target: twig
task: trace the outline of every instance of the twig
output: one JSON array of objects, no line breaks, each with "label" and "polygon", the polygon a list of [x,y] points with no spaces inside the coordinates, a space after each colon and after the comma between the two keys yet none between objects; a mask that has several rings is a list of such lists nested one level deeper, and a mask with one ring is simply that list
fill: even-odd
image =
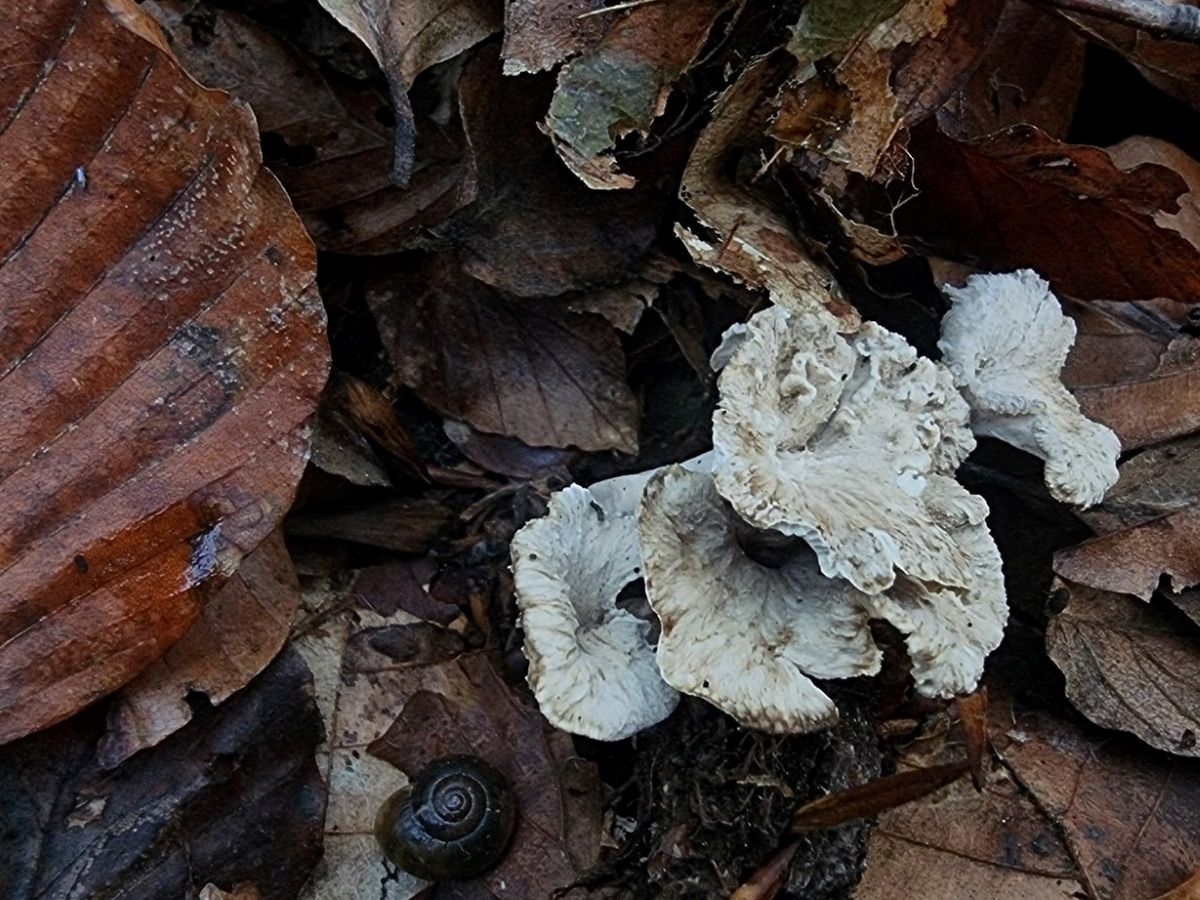
[{"label": "twig", "polygon": [[1156,37],[1200,43],[1200,7],[1177,3],[1169,3],[1162,0],[1039,0],[1042,4],[1063,10],[1089,14],[1108,20],[1131,26],[1147,32]]}]

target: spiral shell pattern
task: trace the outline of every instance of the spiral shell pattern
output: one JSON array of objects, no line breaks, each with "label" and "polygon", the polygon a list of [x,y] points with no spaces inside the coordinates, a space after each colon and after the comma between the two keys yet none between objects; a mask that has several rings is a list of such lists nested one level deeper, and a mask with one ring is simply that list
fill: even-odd
[{"label": "spiral shell pattern", "polygon": [[417,774],[410,786],[392,795],[381,807],[376,820],[376,835],[386,855],[400,868],[418,877],[430,880],[450,880],[470,878],[491,867],[502,855],[510,840],[515,820],[515,801],[502,776],[486,762],[470,756],[453,756],[438,760]]}]

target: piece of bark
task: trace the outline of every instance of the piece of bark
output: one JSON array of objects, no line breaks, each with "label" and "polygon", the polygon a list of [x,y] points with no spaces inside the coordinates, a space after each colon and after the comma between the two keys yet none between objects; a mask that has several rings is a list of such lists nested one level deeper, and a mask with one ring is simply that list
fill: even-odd
[{"label": "piece of bark", "polygon": [[324,311],[315,286],[315,251],[277,182],[261,164],[257,130],[247,109],[220,92],[203,90],[160,47],[166,43],[156,25],[129,0],[25,0],[0,7],[0,320],[0,697],[0,742],[46,727],[130,680],[184,634],[213,590],[277,524],[291,502],[308,453],[308,425],[328,368]]}]

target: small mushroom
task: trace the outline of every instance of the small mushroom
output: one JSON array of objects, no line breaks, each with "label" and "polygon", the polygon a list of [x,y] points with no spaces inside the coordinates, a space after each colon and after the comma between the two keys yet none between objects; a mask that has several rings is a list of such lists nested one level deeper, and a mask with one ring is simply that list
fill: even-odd
[{"label": "small mushroom", "polygon": [[970,404],[972,428],[979,434],[994,437],[1044,459],[1047,488],[1056,499],[1084,508],[1098,503],[1118,478],[1116,463],[1121,450],[1119,439],[1110,429],[1084,416],[1077,401],[1062,383],[1060,374],[1076,335],[1075,323],[1065,315],[1046,281],[1030,269],[1010,273],[972,275],[963,287],[944,288],[953,305],[943,319],[940,343],[943,360]]},{"label": "small mushroom", "polygon": [[772,569],[751,559],[738,543],[738,518],[718,494],[710,475],[670,466],[653,477],[645,490],[638,522],[646,568],[647,595],[663,626],[656,657],[665,680],[680,691],[704,698],[749,727],[777,733],[814,731],[837,722],[837,711],[833,702],[810,678],[844,679],[878,672],[881,658],[868,633],[866,598],[847,583],[824,578],[810,554]]},{"label": "small mushroom", "polygon": [[[742,517],[757,527],[803,538],[814,550],[824,575],[845,579],[869,595],[888,590],[900,572],[933,587],[969,588],[969,559],[928,508],[930,475],[952,473],[974,446],[966,404],[943,369],[923,358],[902,338],[873,323],[864,323],[853,335],[839,335],[837,319],[825,312],[797,312],[774,306],[750,318],[719,379],[721,401],[713,422],[714,473],[719,491]],[[971,497],[977,517],[987,513],[982,499]]]},{"label": "small mushroom", "polygon": [[[645,486],[657,469],[599,481],[588,488],[573,485],[551,496],[548,514],[525,525],[514,537],[511,551],[517,600],[522,612],[524,651],[530,663],[528,680],[544,716],[559,729],[600,740],[619,740],[663,720],[678,704],[678,693],[662,681],[649,640],[653,625],[616,605],[617,596],[625,586],[641,577],[642,563],[635,516]],[[685,462],[689,468],[708,468],[712,455],[706,454]]]}]

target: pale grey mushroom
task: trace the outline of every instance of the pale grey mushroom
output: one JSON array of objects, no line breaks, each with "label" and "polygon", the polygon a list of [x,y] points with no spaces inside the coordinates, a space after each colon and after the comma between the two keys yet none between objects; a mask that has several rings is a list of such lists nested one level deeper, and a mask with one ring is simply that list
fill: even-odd
[{"label": "pale grey mushroom", "polygon": [[709,474],[670,467],[654,475],[643,496],[639,521],[648,597],[663,626],[656,655],[664,679],[678,690],[706,699],[748,727],[776,733],[808,732],[827,727],[837,721],[837,710],[831,698],[813,683],[812,678],[837,679],[873,674],[879,670],[880,656],[869,635],[866,597],[845,582],[824,578],[810,555],[772,569],[751,559],[738,543],[739,520],[717,491]]},{"label": "pale grey mushroom", "polygon": [[1063,313],[1047,282],[1030,269],[1010,273],[972,275],[963,287],[945,287],[953,308],[944,316],[939,344],[946,365],[971,406],[973,429],[979,434],[994,437],[1045,460],[1045,480],[1051,495],[1060,500],[1084,508],[1098,503],[1117,480],[1120,441],[1111,429],[1084,416],[1077,401],[1062,383],[1060,374],[1076,335],[1075,323]]}]

